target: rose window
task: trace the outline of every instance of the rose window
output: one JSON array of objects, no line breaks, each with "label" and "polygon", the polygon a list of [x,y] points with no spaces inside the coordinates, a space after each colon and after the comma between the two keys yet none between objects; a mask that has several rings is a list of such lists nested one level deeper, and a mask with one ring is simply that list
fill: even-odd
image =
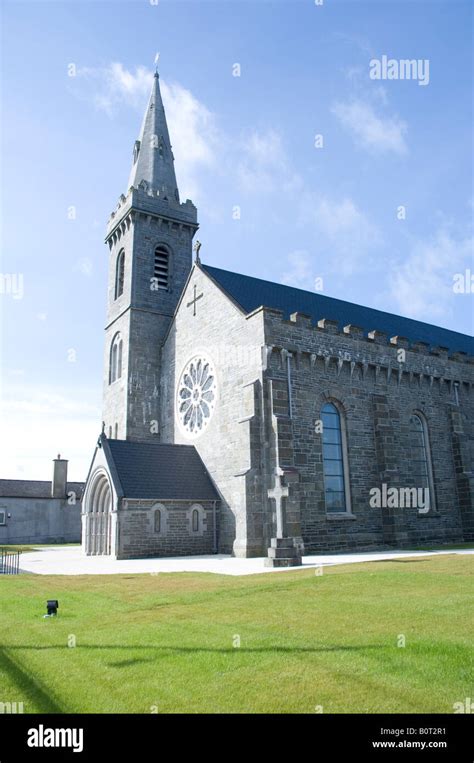
[{"label": "rose window", "polygon": [[198,436],[208,424],[215,406],[217,392],[216,377],[212,364],[206,358],[199,356],[192,359],[186,366],[182,374],[178,387],[178,398],[177,402],[178,418],[181,427],[185,434],[192,437]]}]

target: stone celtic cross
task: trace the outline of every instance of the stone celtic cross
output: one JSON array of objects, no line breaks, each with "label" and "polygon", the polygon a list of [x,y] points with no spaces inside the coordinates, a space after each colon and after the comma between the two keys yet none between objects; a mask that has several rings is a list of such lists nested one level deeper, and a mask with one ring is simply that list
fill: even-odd
[{"label": "stone celtic cross", "polygon": [[285,518],[283,506],[283,498],[287,498],[289,494],[289,490],[288,487],[281,484],[282,480],[280,476],[275,476],[275,484],[273,488],[269,489],[267,493],[269,498],[274,498],[276,506],[276,537],[281,539],[285,537]]}]

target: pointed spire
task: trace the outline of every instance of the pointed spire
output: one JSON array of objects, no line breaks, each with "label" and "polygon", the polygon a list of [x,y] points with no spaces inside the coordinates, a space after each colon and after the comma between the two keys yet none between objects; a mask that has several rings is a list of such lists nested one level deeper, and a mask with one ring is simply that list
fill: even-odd
[{"label": "pointed spire", "polygon": [[154,76],[152,90],[144,118],[139,139],[135,143],[133,161],[128,187],[136,187],[143,181],[162,198],[179,203],[179,195],[174,168],[174,161],[160,89],[158,71],[156,70]]}]

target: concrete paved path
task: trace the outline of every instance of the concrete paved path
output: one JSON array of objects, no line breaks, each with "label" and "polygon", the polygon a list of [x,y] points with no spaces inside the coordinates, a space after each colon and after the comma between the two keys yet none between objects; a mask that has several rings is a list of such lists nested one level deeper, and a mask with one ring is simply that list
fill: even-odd
[{"label": "concrete paved path", "polygon": [[[96,575],[141,573],[156,574],[170,572],[206,572],[230,575],[245,575],[284,571],[265,567],[263,558],[245,559],[237,559],[227,555],[217,555],[186,557],[156,558],[118,561],[105,556],[85,556],[79,546],[38,547],[38,551],[22,554],[20,558],[20,568],[24,572],[46,575]],[[303,566],[295,569],[304,569],[352,563],[423,557],[445,554],[474,554],[473,549],[431,551],[411,551],[374,552],[315,555],[303,557]]]}]

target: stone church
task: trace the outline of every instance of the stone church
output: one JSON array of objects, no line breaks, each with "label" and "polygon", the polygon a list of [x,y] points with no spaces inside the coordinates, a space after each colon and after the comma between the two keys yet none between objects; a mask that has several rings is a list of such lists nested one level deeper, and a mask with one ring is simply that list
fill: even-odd
[{"label": "stone church", "polygon": [[463,334],[340,300],[202,264],[199,254],[197,211],[191,200],[180,201],[169,134],[156,72],[139,139],[135,143],[128,189],[111,215],[105,237],[110,259],[105,336],[103,425],[86,482],[82,510],[82,541],[86,554],[107,554],[120,558],[221,553],[244,557],[265,557],[269,566],[299,565],[302,554],[474,541],[474,510],[473,339]]}]

